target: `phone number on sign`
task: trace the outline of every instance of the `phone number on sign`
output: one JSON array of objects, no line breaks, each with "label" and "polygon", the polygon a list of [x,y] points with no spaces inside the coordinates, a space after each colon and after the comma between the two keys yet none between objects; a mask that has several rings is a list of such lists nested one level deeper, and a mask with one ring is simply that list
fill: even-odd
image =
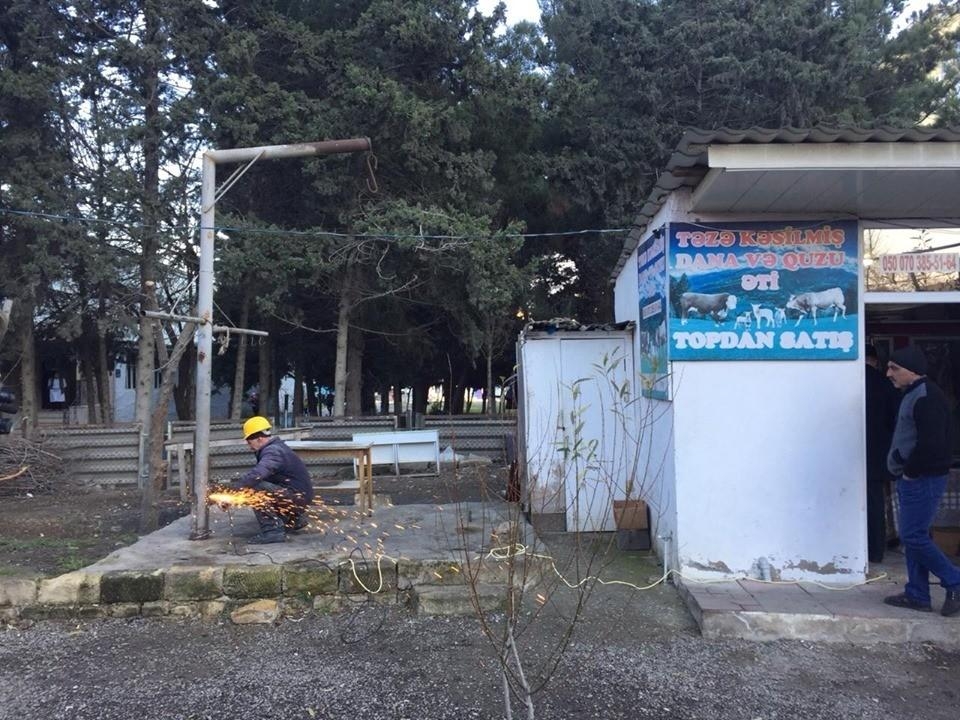
[{"label": "phone number on sign", "polygon": [[887,273],[945,272],[957,272],[960,267],[957,253],[916,253],[912,254],[890,255],[881,256],[880,260],[881,270]]}]

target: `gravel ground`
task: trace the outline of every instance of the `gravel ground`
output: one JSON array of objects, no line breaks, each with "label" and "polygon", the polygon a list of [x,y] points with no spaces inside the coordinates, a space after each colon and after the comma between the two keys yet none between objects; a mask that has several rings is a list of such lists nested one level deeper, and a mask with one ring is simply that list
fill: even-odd
[{"label": "gravel ground", "polygon": [[[80,624],[43,623],[25,631],[9,630],[0,636],[0,717],[87,720],[149,720],[301,718],[408,718],[413,720],[505,717],[495,659],[472,619],[418,618],[404,611],[370,605],[342,614],[265,627],[162,620],[103,621]],[[701,719],[912,718],[956,718],[958,657],[925,646],[868,648],[788,642],[754,644],[738,641],[706,642],[689,629],[650,639],[628,627],[616,633],[585,631],[576,637],[554,679],[535,698],[537,718],[694,718]],[[532,667],[535,653],[527,646],[540,638],[526,635],[523,655]]]},{"label": "gravel ground", "polygon": [[[422,618],[405,609],[362,602],[339,614],[284,620],[273,626],[247,626],[180,619],[145,619],[38,623],[28,626],[0,628],[0,720],[182,720],[347,719],[432,720],[506,717],[496,655],[475,618]],[[703,640],[673,587],[659,585],[647,592],[616,585],[595,587],[555,673],[534,698],[537,718],[752,720],[863,719],[955,720],[960,692],[960,655],[924,645],[866,647],[786,641],[771,643]],[[560,586],[546,593],[546,602],[517,640],[527,674],[535,683],[549,665],[550,653],[570,629],[579,595]],[[445,502],[453,486],[461,501],[506,487],[502,468],[475,474],[463,473],[458,478],[382,480],[395,501]],[[643,553],[605,553],[603,577],[646,585],[660,576],[657,560]],[[576,555],[566,534],[543,534],[564,574],[586,554]],[[513,717],[527,717],[516,700]]]},{"label": "gravel ground", "polygon": [[[339,614],[282,621],[273,626],[245,626],[189,620],[149,619],[38,623],[28,628],[0,630],[0,718],[60,720],[261,720],[265,718],[430,720],[505,717],[496,656],[475,618],[419,617],[402,608],[362,602]],[[640,592],[616,585],[596,588],[555,674],[534,699],[537,718],[796,720],[827,718],[955,720],[959,689],[960,655],[925,645],[864,647],[787,641],[771,643],[702,640],[672,586]],[[528,677],[535,679],[545,666],[545,659],[568,628],[577,597],[573,591],[558,590],[521,634],[518,643]],[[618,559],[607,571],[638,579],[657,571],[652,559],[641,556]],[[514,717],[527,717],[515,702]]]}]

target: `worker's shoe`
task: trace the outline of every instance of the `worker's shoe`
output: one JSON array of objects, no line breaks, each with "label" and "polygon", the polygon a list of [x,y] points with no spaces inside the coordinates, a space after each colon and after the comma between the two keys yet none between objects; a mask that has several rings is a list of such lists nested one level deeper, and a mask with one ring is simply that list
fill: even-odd
[{"label": "worker's shoe", "polygon": [[287,527],[287,532],[291,532],[295,533],[307,528],[309,525],[309,521],[305,516],[300,516],[295,519],[291,525],[292,526]]},{"label": "worker's shoe", "polygon": [[286,539],[286,532],[282,529],[270,529],[272,530],[263,531],[254,535],[247,540],[247,544],[264,544],[283,543]]},{"label": "worker's shoe", "polygon": [[915,610],[922,612],[930,612],[932,609],[930,603],[925,603],[910,597],[903,593],[896,595],[888,596],[883,599],[884,603],[891,606]]},{"label": "worker's shoe", "polygon": [[948,590],[946,593],[946,598],[941,611],[941,615],[949,617],[960,612],[960,589]]}]

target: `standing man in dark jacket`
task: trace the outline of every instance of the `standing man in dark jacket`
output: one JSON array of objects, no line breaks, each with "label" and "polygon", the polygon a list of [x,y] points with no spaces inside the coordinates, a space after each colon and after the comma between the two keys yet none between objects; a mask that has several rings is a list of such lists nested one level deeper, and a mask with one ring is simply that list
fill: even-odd
[{"label": "standing man in dark jacket", "polygon": [[867,484],[867,502],[868,558],[871,563],[882,563],[887,542],[886,517],[886,497],[892,477],[887,468],[887,457],[895,425],[900,398],[898,393],[880,369],[877,351],[873,344],[867,344],[865,351],[866,474]]},{"label": "standing man in dark jacket", "polygon": [[248,543],[261,544],[285,542],[287,531],[295,532],[306,527],[308,522],[304,515],[305,508],[313,501],[312,480],[302,460],[280,439],[271,436],[271,424],[265,417],[253,416],[243,424],[243,436],[248,445],[256,454],[257,462],[256,466],[231,485],[235,488],[249,488],[257,494],[252,508],[260,526],[260,532],[249,539]]},{"label": "standing man in dark jacket", "polygon": [[951,410],[944,392],[926,377],[927,359],[918,346],[909,346],[893,352],[886,375],[903,394],[888,458],[888,468],[893,475],[898,477],[897,490],[900,508],[900,535],[905,554],[908,577],[903,593],[885,598],[885,604],[921,611],[931,611],[929,573],[936,575],[947,592],[941,615],[950,616],[960,612],[960,571],[932,541],[929,532],[944,492],[952,459],[952,443]]}]

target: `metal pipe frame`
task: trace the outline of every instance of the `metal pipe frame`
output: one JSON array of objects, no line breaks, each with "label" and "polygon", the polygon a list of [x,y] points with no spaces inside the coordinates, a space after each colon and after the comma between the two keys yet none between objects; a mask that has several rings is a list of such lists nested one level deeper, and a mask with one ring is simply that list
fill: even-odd
[{"label": "metal pipe frame", "polygon": [[193,488],[190,540],[202,540],[210,537],[207,497],[209,485],[209,450],[212,383],[213,302],[214,282],[214,258],[216,183],[216,165],[267,159],[275,159],[370,151],[373,147],[367,137],[296,144],[206,151],[203,155],[202,164],[200,250],[197,311],[197,353]]}]

